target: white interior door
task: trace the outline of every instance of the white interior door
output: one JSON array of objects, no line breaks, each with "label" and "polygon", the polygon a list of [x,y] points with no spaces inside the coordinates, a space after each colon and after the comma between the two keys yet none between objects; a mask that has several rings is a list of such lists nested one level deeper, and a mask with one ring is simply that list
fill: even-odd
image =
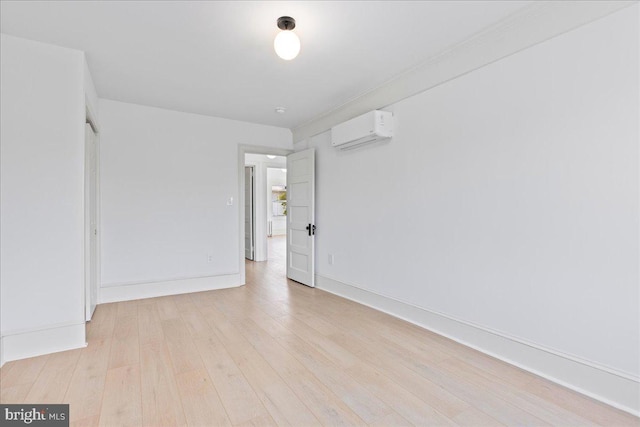
[{"label": "white interior door", "polygon": [[314,262],[314,250],[315,228],[314,220],[315,204],[315,149],[308,149],[303,151],[294,153],[287,156],[287,277],[291,279],[311,287],[315,287],[314,276],[315,269]]},{"label": "white interior door", "polygon": [[245,169],[245,259],[254,260],[255,254],[255,244],[254,221],[254,166],[246,166]]},{"label": "white interior door", "polygon": [[86,320],[90,321],[97,304],[97,146],[97,139],[90,125],[86,123],[85,128],[85,280]]}]

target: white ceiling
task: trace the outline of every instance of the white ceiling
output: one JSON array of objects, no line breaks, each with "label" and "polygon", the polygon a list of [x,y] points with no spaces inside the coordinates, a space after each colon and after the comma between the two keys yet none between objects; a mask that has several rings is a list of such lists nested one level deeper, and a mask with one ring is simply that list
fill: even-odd
[{"label": "white ceiling", "polygon": [[[99,97],[134,103],[291,128],[295,128],[332,109],[372,89],[528,5],[529,1],[359,1],[272,2],[106,1],[4,1],[0,2],[0,30],[5,33],[85,51]],[[300,55],[292,61],[283,61],[275,55],[272,45],[277,32],[276,19],[283,15],[294,16],[302,46]],[[278,106],[287,107],[286,114],[277,114],[273,109]]]}]

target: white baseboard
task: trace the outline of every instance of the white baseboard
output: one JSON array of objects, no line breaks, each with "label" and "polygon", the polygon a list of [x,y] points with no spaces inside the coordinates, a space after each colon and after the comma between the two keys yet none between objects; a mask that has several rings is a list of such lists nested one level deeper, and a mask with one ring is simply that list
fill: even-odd
[{"label": "white baseboard", "polygon": [[532,343],[525,343],[484,328],[400,301],[321,275],[316,275],[316,287],[326,291],[373,308],[422,327],[501,360],[636,416],[640,416],[640,381],[627,374],[598,366],[594,363],[565,356]]},{"label": "white baseboard", "polygon": [[181,279],[146,283],[140,283],[124,284],[113,286],[104,286],[99,288],[98,295],[98,304],[149,298],[171,295],[229,288],[239,286],[244,284],[240,274],[224,275]]},{"label": "white baseboard", "polygon": [[50,328],[12,333],[6,334],[0,338],[1,355],[2,357],[1,364],[11,361],[79,348],[86,347],[85,322],[75,324],[70,324],[55,326]]}]

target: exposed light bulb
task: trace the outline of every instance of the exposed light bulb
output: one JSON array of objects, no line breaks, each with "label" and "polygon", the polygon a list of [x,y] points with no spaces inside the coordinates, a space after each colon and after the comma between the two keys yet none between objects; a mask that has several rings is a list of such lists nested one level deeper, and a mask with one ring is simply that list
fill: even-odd
[{"label": "exposed light bulb", "polygon": [[297,35],[290,30],[282,30],[276,37],[274,41],[274,47],[275,51],[279,57],[285,60],[290,60],[295,58],[298,54],[300,50],[300,41]]}]

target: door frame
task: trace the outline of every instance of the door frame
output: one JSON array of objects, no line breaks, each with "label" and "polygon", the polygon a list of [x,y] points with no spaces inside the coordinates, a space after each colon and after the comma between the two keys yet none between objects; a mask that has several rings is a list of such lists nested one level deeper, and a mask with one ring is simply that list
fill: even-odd
[{"label": "door frame", "polygon": [[246,273],[244,264],[245,256],[244,231],[242,225],[244,222],[245,209],[244,190],[245,182],[244,178],[245,154],[261,154],[268,155],[287,156],[295,151],[292,149],[288,149],[264,146],[245,144],[238,144],[238,163],[237,167],[238,173],[238,236],[239,248],[238,255],[240,280],[242,284],[246,284]]},{"label": "door frame", "polygon": [[[85,103],[85,123],[90,125],[95,135],[96,177],[95,190],[96,194],[96,226],[97,230],[96,241],[95,265],[96,271],[95,283],[96,289],[96,308],[100,301],[101,253],[101,217],[100,213],[101,209],[100,184],[100,128],[97,120],[97,116],[87,100]],[[83,287],[84,296],[83,313],[82,317],[86,322],[91,320],[88,315],[88,307],[90,303],[90,296],[89,283],[86,282],[87,273],[87,269],[90,269],[90,260],[87,256],[89,250],[86,246],[87,239],[91,236],[86,236],[86,226],[84,226],[85,231],[83,247],[84,260],[83,267],[84,286]],[[85,169],[86,162],[83,162],[83,174],[86,182],[87,171]],[[84,218],[85,223],[88,219],[85,207]],[[83,190],[83,198],[86,193]],[[84,152],[84,144],[83,146],[83,154]]]},{"label": "door frame", "polygon": [[[256,255],[256,225],[255,192],[256,170],[256,165],[250,165],[245,164],[245,175],[248,167],[251,171],[251,176],[253,180],[250,193],[252,198],[251,209],[252,210],[251,215],[251,240],[253,244],[253,251],[251,252],[252,258],[249,259],[251,260],[255,261]],[[243,204],[245,213],[245,217],[243,223],[246,223],[246,204]],[[245,242],[246,243],[246,228],[244,228]],[[246,256],[246,244],[245,246],[245,259],[248,259]],[[243,197],[245,196],[246,192],[246,187],[244,192]],[[243,203],[247,200],[243,198]],[[246,185],[246,179],[245,181],[245,187]]]}]

